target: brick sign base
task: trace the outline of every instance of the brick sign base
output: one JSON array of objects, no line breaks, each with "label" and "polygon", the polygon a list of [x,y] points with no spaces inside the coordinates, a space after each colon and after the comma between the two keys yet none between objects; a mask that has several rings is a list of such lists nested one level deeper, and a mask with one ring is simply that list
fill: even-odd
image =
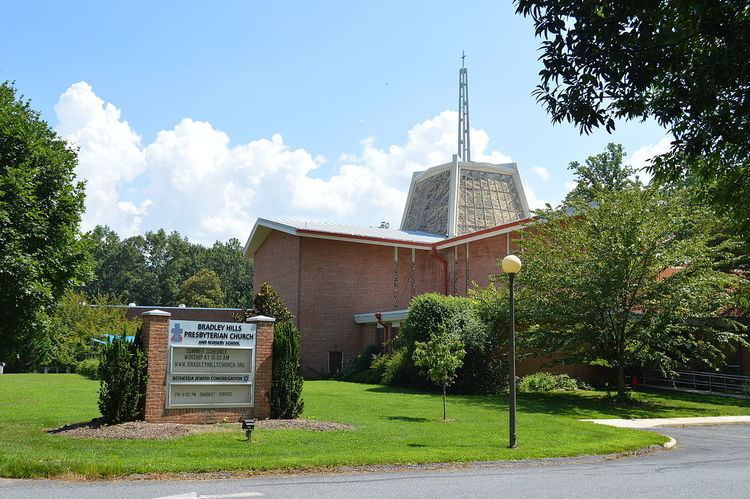
[{"label": "brick sign base", "polygon": [[200,408],[166,409],[166,385],[168,366],[168,331],[171,314],[160,310],[152,310],[143,313],[142,335],[144,346],[147,352],[148,365],[147,370],[148,378],[146,396],[145,422],[168,422],[188,424],[200,423],[234,422],[244,417],[251,417],[262,419],[270,417],[270,398],[272,367],[272,349],[274,330],[274,319],[262,316],[250,318],[247,322],[257,324],[256,329],[255,375],[253,388],[254,392],[254,407],[222,408]]}]

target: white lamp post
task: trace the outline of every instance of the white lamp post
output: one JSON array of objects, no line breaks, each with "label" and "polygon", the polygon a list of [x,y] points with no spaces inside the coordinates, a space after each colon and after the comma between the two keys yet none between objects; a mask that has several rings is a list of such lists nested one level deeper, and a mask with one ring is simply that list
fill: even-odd
[{"label": "white lamp post", "polygon": [[522,264],[520,259],[514,255],[509,255],[503,258],[501,265],[503,272],[507,273],[509,277],[509,380],[509,448],[516,448],[516,404],[515,333],[515,322],[514,283],[515,275],[521,270]]}]

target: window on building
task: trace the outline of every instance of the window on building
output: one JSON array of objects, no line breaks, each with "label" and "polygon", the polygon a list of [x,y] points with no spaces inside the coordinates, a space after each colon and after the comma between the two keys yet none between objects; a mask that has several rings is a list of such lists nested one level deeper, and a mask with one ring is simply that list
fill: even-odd
[{"label": "window on building", "polygon": [[340,351],[329,351],[328,356],[328,360],[329,374],[335,374],[342,370],[343,364],[343,353]]}]

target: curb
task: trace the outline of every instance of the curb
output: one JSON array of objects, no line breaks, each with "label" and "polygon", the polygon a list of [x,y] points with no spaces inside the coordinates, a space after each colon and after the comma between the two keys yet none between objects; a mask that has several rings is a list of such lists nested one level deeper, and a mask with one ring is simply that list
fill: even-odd
[{"label": "curb", "polygon": [[666,435],[664,436],[668,436],[669,440],[663,444],[662,445],[663,448],[667,450],[672,450],[675,446],[677,442],[676,441],[673,437]]}]

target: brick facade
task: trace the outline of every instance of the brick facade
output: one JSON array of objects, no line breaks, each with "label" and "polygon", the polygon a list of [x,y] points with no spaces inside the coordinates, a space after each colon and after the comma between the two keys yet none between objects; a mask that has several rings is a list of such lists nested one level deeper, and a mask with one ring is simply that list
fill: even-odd
[{"label": "brick facade", "polygon": [[298,305],[300,289],[299,284],[300,237],[276,231],[271,231],[264,243],[256,252],[254,256],[253,278],[254,292],[257,293],[261,284],[268,281],[280,295],[286,306],[294,316],[298,317],[299,309]]},{"label": "brick facade", "polygon": [[[256,323],[255,379],[253,384],[255,406],[250,408],[232,408],[198,409],[192,408],[166,409],[166,383],[168,367],[168,330],[171,313],[158,310],[150,310],[142,314],[143,325],[142,334],[144,346],[147,352],[148,362],[147,370],[148,378],[146,396],[145,422],[212,423],[223,421],[236,421],[244,417],[266,418],[270,417],[270,397],[272,366],[272,349],[274,329],[273,320],[268,318],[252,318],[247,321]],[[203,316],[197,319],[206,320]]]},{"label": "brick facade", "polygon": [[[414,249],[402,246],[337,240],[329,238],[295,236],[273,230],[254,254],[254,279],[255,293],[262,282],[269,282],[278,292],[294,316],[300,332],[302,345],[301,364],[303,376],[313,378],[329,374],[329,352],[342,352],[344,363],[378,339],[375,327],[358,325],[354,322],[353,314],[406,309],[414,296],[427,292],[444,292],[447,280],[447,293],[465,297],[473,283],[486,287],[491,275],[499,272],[498,260],[505,256],[509,247],[508,234],[500,234],[464,243],[434,252],[426,248]],[[443,263],[441,258],[447,262],[447,277]]]}]

